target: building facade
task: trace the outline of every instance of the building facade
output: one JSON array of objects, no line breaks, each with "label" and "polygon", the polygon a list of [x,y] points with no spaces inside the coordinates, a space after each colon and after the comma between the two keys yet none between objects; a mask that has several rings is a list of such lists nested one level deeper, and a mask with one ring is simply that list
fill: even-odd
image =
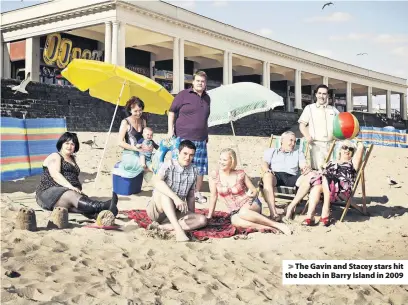
[{"label": "building facade", "polygon": [[204,17],[167,3],[146,1],[135,2],[96,0],[90,4],[85,1],[82,5],[75,1],[61,0],[48,2],[2,14],[1,37],[1,77],[6,78],[23,78],[29,73],[33,81],[63,83],[59,72],[74,58],[83,58],[99,60],[123,66],[152,78],[166,87],[171,93],[176,93],[190,85],[193,73],[199,69],[206,71],[209,77],[209,88],[241,81],[251,81],[259,83],[285,97],[287,111],[301,109],[312,100],[314,87],[323,83],[330,87],[330,100],[343,110],[353,111],[353,96],[367,96],[367,112],[375,112],[372,101],[372,95],[386,95],[386,116],[391,119],[391,94],[399,94],[401,118],[407,121],[407,83],[405,79],[372,71],[327,58],[250,33]]}]

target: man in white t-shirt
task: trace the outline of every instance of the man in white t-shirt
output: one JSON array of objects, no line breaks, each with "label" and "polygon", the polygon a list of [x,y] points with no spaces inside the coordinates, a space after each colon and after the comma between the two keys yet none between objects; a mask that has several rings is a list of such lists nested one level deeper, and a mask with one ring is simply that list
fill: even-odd
[{"label": "man in white t-shirt", "polygon": [[298,121],[300,130],[302,134],[306,139],[310,145],[311,151],[311,167],[317,170],[321,169],[327,156],[331,141],[333,140],[333,123],[334,119],[339,112],[336,108],[328,104],[328,94],[329,88],[325,85],[322,84],[317,87],[315,95],[317,101],[313,104],[307,105],[303,111]]}]

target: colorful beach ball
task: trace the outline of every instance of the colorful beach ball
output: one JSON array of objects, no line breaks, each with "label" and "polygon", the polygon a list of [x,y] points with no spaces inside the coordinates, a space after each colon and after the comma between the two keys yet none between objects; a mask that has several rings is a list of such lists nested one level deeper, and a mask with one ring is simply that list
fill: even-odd
[{"label": "colorful beach ball", "polygon": [[344,112],[337,115],[334,120],[333,127],[333,136],[338,139],[342,140],[347,139],[351,139],[355,138],[358,134],[360,130],[359,122],[358,121],[354,115],[348,112]]}]

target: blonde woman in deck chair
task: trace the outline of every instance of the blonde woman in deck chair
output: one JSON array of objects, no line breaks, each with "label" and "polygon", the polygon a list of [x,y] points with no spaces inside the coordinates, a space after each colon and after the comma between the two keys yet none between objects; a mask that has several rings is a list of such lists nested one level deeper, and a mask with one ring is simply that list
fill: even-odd
[{"label": "blonde woman in deck chair", "polygon": [[[320,221],[324,226],[328,226],[332,223],[332,219],[330,215],[330,203],[340,200],[347,201],[351,194],[357,175],[357,170],[361,163],[364,151],[364,146],[362,142],[358,142],[357,147],[351,141],[347,141],[340,142],[341,146],[337,161],[330,161],[324,166],[323,171],[318,173],[311,178],[310,183],[310,189],[308,210],[306,218],[301,225],[310,226],[316,225],[314,215],[316,207],[320,200],[321,194],[324,194],[323,206]],[[293,209],[297,203],[295,198],[289,206],[287,212],[287,218],[290,219]],[[303,184],[303,188],[308,187]]]}]

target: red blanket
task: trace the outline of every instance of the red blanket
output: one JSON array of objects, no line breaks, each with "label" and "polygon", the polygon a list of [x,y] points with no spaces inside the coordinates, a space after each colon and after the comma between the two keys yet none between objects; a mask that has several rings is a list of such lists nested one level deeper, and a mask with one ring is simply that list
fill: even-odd
[{"label": "red blanket", "polygon": [[[193,236],[199,240],[205,240],[209,238],[227,238],[233,236],[237,234],[246,234],[254,232],[257,232],[257,230],[251,229],[242,229],[234,227],[231,223],[231,219],[229,214],[225,212],[217,211],[213,215],[212,219],[209,220],[207,226],[203,228],[196,230],[190,232]],[[147,215],[145,210],[132,210],[124,212],[129,218],[135,220],[140,227],[146,228],[152,222]],[[195,213],[204,215],[208,214],[208,210],[196,209]],[[268,230],[269,231],[261,231],[264,232],[273,232]]]}]

